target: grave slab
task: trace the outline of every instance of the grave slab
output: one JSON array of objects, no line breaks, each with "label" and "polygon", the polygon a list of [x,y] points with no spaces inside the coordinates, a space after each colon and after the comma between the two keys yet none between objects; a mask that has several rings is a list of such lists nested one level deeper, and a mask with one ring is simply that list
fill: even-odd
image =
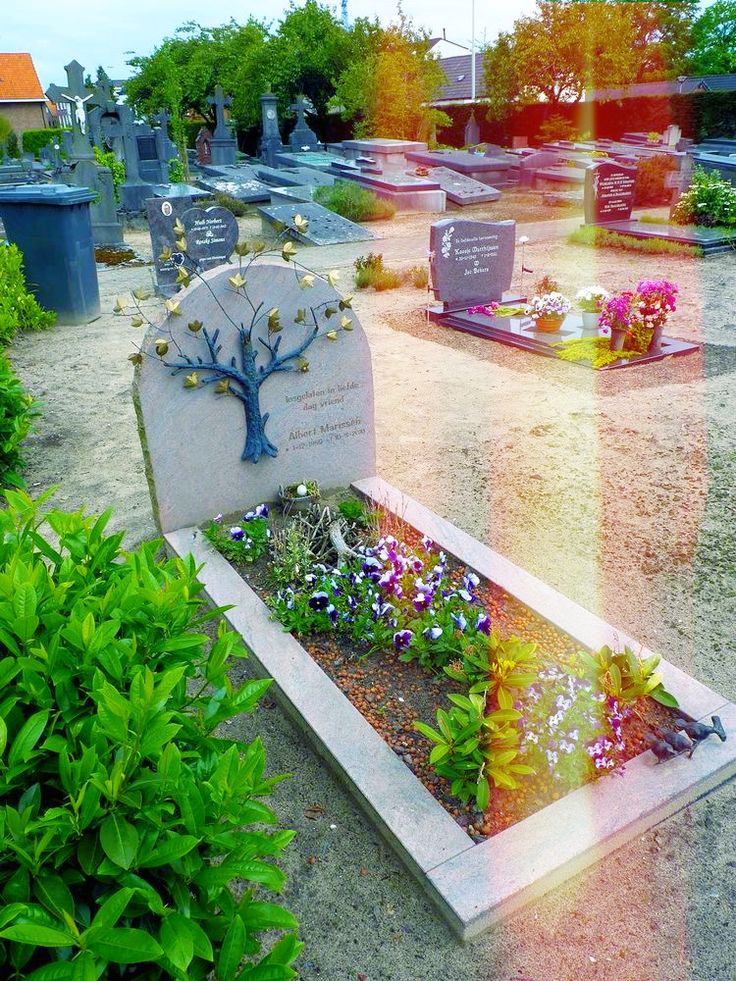
[{"label": "grave slab", "polygon": [[[536,330],[534,321],[528,317],[499,318],[477,313],[471,315],[467,310],[446,314],[430,312],[430,318],[443,326],[557,360],[558,355],[554,345],[559,342],[599,336],[583,329],[582,318],[574,314],[568,314],[560,330],[552,334]],[[700,344],[664,336],[658,349],[632,360],[624,358],[597,370],[605,371],[640,367],[669,357],[694,353],[700,349]],[[564,362],[586,368],[591,368],[590,364],[583,362]]]},{"label": "grave slab", "polygon": [[[213,604],[233,607],[225,616],[250,648],[256,673],[274,678],[273,697],[342,779],[452,927],[464,940],[476,935],[701,796],[736,773],[736,706],[665,661],[661,665],[665,684],[691,716],[702,720],[719,713],[730,737],[726,744],[710,739],[690,761],[682,757],[658,767],[648,752],[629,762],[622,777],[605,777],[564,797],[478,846],[464,833],[295,640],[269,619],[268,609],[195,526],[167,533],[167,545],[181,557],[191,554],[202,569],[200,577]],[[434,540],[439,546],[522,601],[585,646],[595,649],[605,643],[641,647],[634,641],[379,478],[373,477],[355,482],[354,488]]]},{"label": "grave slab", "polygon": [[305,244],[324,245],[371,240],[374,236],[362,226],[350,221],[318,204],[305,202],[292,204],[279,204],[257,208],[262,220],[264,232],[272,232],[275,225],[291,223],[297,214],[310,221],[305,233],[291,232],[292,238]]},{"label": "grave slab", "polygon": [[632,236],[641,239],[660,239],[700,247],[706,256],[733,251],[736,246],[736,232],[704,227],[692,226],[663,225],[632,220],[606,222],[603,226],[606,230]]},{"label": "grave slab", "polygon": [[392,203],[398,211],[425,212],[444,212],[446,208],[446,194],[441,188],[439,182],[430,178],[409,175],[402,171],[396,171],[392,173],[372,174],[364,169],[354,172],[348,168],[340,168],[339,176],[351,180],[372,191],[379,197]]},{"label": "grave slab", "polygon": [[431,168],[442,166],[487,185],[506,184],[515,179],[515,172],[520,164],[513,155],[500,154],[497,158],[460,150],[424,150],[422,151],[408,151],[406,160]]},{"label": "grave slab", "polygon": [[199,187],[211,193],[226,193],[246,203],[253,203],[270,200],[270,193],[266,183],[259,178],[255,167],[247,165],[219,166],[206,165],[202,167],[203,175],[197,181]]},{"label": "grave slab", "polygon": [[429,176],[431,180],[436,181],[445,192],[448,200],[461,206],[483,203],[494,202],[500,199],[502,193],[495,188],[446,167],[435,167],[430,169]]}]

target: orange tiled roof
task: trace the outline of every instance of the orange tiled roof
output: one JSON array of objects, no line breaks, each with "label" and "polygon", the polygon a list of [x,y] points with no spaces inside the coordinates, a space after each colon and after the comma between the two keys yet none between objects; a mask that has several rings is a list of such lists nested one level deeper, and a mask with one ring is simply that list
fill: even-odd
[{"label": "orange tiled roof", "polygon": [[16,101],[20,102],[35,101],[46,101],[30,53],[0,53],[0,101]]}]

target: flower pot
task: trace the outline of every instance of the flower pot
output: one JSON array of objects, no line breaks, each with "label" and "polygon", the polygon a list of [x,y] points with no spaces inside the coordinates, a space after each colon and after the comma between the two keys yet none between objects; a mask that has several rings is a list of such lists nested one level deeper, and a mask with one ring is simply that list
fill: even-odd
[{"label": "flower pot", "polygon": [[565,318],[564,315],[548,315],[535,318],[535,330],[542,332],[556,332],[560,330]]},{"label": "flower pot", "polygon": [[625,341],[627,337],[627,332],[613,327],[611,330],[610,345],[612,351],[619,351],[623,350]]},{"label": "flower pot", "polygon": [[661,342],[665,324],[663,323],[654,327],[653,330],[651,339],[648,350],[651,352],[659,352],[661,348]]},{"label": "flower pot", "polygon": [[597,330],[599,325],[599,320],[600,314],[597,312],[582,311],[583,329],[587,331]]},{"label": "flower pot", "polygon": [[279,498],[281,505],[283,514],[286,516],[293,512],[308,512],[319,499],[318,495],[308,495],[296,496],[288,494],[284,488],[280,486],[279,491]]}]

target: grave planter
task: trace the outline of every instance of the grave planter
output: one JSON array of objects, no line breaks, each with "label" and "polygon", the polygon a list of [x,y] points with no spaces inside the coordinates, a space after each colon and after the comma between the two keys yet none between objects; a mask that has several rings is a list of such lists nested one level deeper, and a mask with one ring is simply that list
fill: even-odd
[{"label": "grave planter", "polygon": [[308,512],[314,505],[318,503],[320,498],[319,494],[309,494],[299,495],[293,492],[292,488],[279,486],[279,500],[283,513],[287,515],[293,512]]},{"label": "grave planter", "polygon": [[661,349],[661,345],[665,324],[663,323],[654,327],[648,350],[651,352],[657,352]]},{"label": "grave planter", "polygon": [[565,318],[563,315],[548,315],[535,318],[535,329],[541,332],[552,333],[559,331],[561,328]]},{"label": "grave planter", "polygon": [[599,324],[599,318],[600,314],[597,312],[582,311],[583,329],[587,331],[597,331]]},{"label": "grave planter", "polygon": [[612,350],[618,351],[623,350],[627,335],[627,331],[613,327],[611,330],[610,345]]}]

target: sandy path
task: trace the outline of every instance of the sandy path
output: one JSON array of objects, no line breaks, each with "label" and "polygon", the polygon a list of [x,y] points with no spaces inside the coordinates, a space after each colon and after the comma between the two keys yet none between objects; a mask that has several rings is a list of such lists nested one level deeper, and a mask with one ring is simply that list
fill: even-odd
[{"label": "sandy path", "polygon": [[[623,257],[564,246],[557,236],[577,221],[566,219],[529,228],[528,262],[538,275],[555,272],[568,292],[596,280],[616,289],[647,275],[676,279],[684,292],[671,332],[706,342],[702,355],[604,376],[436,328],[417,311],[422,295],[413,290],[357,295],[353,304],[371,343],[376,392],[376,423],[380,474],[582,604],[600,613],[728,697],[736,698],[732,645],[736,620],[734,541],[736,325],[732,301],[733,255],[698,262]],[[363,972],[369,980],[427,981],[588,978],[731,981],[736,977],[736,936],[733,834],[734,784],[721,789],[512,918],[508,924],[464,949],[454,941],[349,799],[276,710],[244,722],[243,734],[259,729],[268,745],[270,765],[296,774],[276,797],[284,823],[300,832],[287,860],[290,878],[285,901],[300,915],[307,945],[300,976],[340,981]],[[29,481],[35,489],[58,483],[57,502],[66,508],[115,506],[114,526],[128,528],[130,544],[155,535],[130,396],[132,331],[127,320],[107,314],[91,325],[20,338],[11,352],[20,375],[47,406],[29,446]],[[318,269],[339,268],[348,279],[354,257],[371,249],[407,266],[426,260],[426,224],[413,219],[377,243],[304,250],[301,256]],[[111,310],[115,296],[146,280],[146,268],[102,271],[103,309]],[[319,822],[305,820],[302,809],[316,800],[327,807]],[[131,233],[130,242],[145,253],[147,235]],[[255,234],[253,220],[244,220],[243,230]]]}]

